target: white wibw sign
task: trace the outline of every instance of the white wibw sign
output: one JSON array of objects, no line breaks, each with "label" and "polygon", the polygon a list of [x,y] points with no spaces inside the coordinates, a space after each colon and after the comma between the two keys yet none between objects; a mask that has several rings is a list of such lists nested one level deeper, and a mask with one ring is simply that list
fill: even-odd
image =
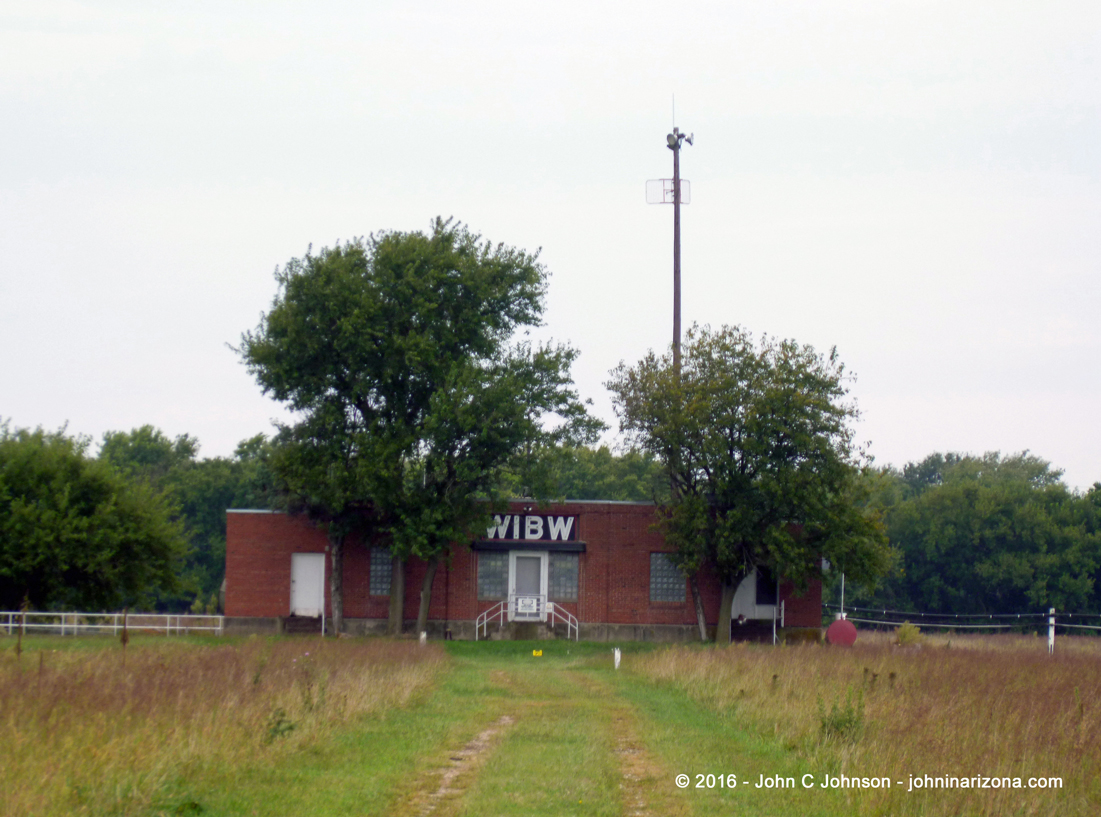
[{"label": "white wibw sign", "polygon": [[576,541],[576,520],[574,516],[499,514],[493,517],[493,522],[487,530],[487,540],[531,541]]}]

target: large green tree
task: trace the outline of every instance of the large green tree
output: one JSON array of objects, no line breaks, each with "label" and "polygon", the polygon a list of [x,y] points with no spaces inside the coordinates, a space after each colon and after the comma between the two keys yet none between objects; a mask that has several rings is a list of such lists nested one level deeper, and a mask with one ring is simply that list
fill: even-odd
[{"label": "large green tree", "polygon": [[454,543],[482,526],[488,509],[477,500],[492,497],[502,468],[549,437],[591,440],[595,427],[572,387],[568,369],[577,353],[562,345],[538,346],[513,340],[518,330],[539,325],[547,277],[536,256],[502,245],[492,245],[457,223],[436,219],[429,233],[384,232],[294,259],[275,273],[280,290],[257,330],[243,334],[240,353],[266,393],[285,403],[301,417],[298,423],[281,427],[272,467],[292,505],[328,525],[333,566],[331,589],[335,626],[340,627],[342,596],[340,569],[344,538],[353,530],[387,539],[395,560],[391,605],[391,630],[401,629],[404,562],[413,555],[428,562],[417,625],[424,628],[435,569]]},{"label": "large green tree", "polygon": [[147,482],[159,489],[164,489],[172,473],[195,462],[200,447],[197,439],[185,434],[172,439],[159,429],[147,424],[129,432],[111,431],[105,433],[97,456],[130,476]]},{"label": "large green tree", "polygon": [[608,383],[623,432],[667,463],[674,488],[664,520],[668,540],[677,547],[675,560],[691,581],[699,570],[714,570],[722,585],[717,639],[729,641],[732,600],[738,583],[760,565],[801,583],[818,574],[823,556],[857,578],[871,580],[887,569],[891,558],[880,522],[865,506],[859,478],[863,462],[853,443],[851,422],[857,414],[847,397],[845,369],[833,352],[823,357],[808,346],[765,338],[758,344],[744,329],[725,327],[715,331],[693,327],[686,336],[679,371],[670,353],[660,358],[651,352],[635,366],[619,365]]},{"label": "large green tree", "polygon": [[1096,607],[1097,573],[1101,565],[1101,532],[1096,489],[1084,495],[1073,494],[1061,480],[1061,473],[1044,460],[1027,452],[1006,456],[993,452],[979,456],[939,452],[897,470],[885,469],[876,476],[876,499],[882,508],[891,541],[902,555],[900,569],[871,594],[854,595],[854,601],[897,609],[951,614],[1004,613],[1042,610],[1050,606],[1077,611]]},{"label": "large green tree", "polygon": [[97,456],[130,479],[139,481],[163,496],[173,515],[180,522],[187,544],[175,590],[159,592],[153,601],[158,609],[178,611],[215,608],[225,569],[226,510],[230,508],[266,508],[271,501],[266,460],[270,445],[263,434],[239,443],[233,457],[198,458],[199,442],[188,434],[172,438],[150,424],[128,431],[109,431],[104,436]]},{"label": "large green tree", "polygon": [[142,481],[130,479],[104,461],[87,457],[88,440],[37,430],[11,430],[6,423],[0,427],[0,608],[15,609],[25,597],[36,608],[84,609],[91,610],[146,603],[158,592],[173,592],[177,586],[177,574],[185,549],[185,540],[180,526],[172,517],[172,510],[164,495]]}]

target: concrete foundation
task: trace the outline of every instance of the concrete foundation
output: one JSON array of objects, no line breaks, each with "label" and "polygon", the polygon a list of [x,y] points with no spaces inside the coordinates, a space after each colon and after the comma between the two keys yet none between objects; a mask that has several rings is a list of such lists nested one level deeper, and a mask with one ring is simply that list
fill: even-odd
[{"label": "concrete foundation", "polygon": [[224,635],[276,635],[283,633],[282,620],[278,617],[224,617]]},{"label": "concrete foundation", "polygon": [[[592,624],[582,622],[579,628],[580,640],[602,642],[621,642],[640,641],[664,643],[693,642],[699,638],[697,625],[662,625]],[[486,633],[478,637],[489,640],[533,640],[564,639],[568,637],[565,625],[561,624],[552,627],[536,622],[507,622],[502,625],[491,623]],[[225,622],[225,634],[232,635],[264,634],[272,635],[285,633],[284,618],[226,617]],[[475,640],[475,627],[472,621],[431,621],[427,623],[428,639]],[[357,636],[378,636],[386,634],[388,622],[384,619],[345,618],[344,630],[347,634]],[[786,628],[777,632],[778,638],[786,643],[816,643],[822,640],[821,630],[816,628]],[[416,620],[406,620],[404,624],[404,637],[415,637]],[[767,634],[762,631],[759,638],[752,639],[766,643],[771,642],[771,626]],[[714,637],[714,628],[709,626],[709,635]]]}]

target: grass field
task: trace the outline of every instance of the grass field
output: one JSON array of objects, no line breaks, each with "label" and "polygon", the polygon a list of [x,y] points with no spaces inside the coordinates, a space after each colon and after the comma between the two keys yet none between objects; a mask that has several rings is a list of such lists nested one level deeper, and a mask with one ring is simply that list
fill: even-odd
[{"label": "grass field", "polygon": [[[1062,638],[1059,653],[1049,657],[1043,640],[1027,637],[936,638],[910,648],[895,648],[886,636],[866,636],[850,650],[810,646],[776,649],[731,648],[704,652],[680,647],[635,661],[634,668],[647,677],[681,691],[710,710],[743,723],[784,748],[819,785],[823,774],[863,777],[886,776],[897,784],[889,788],[848,790],[846,813],[904,815],[1084,815],[1101,813],[1101,705],[1094,691],[1101,689],[1101,640]],[[989,777],[993,786],[1020,777],[1022,788],[962,788],[907,791],[911,774],[914,778]],[[1061,789],[1029,788],[1029,778],[1061,777]]]},{"label": "grass field", "polygon": [[[0,639],[0,812],[4,815],[400,815],[956,815],[1101,814],[1101,641],[1064,639],[1053,658],[1036,639],[943,639],[903,650],[873,636],[849,651],[820,647],[661,648],[626,643],[622,669],[613,670],[610,645],[561,642],[459,642],[421,647],[414,642],[365,639],[139,639],[123,651],[112,639],[29,638],[18,660],[11,639]],[[1022,776],[1026,788],[905,791],[910,776]],[[891,789],[820,788],[826,775],[891,779]],[[1027,789],[1029,777],[1062,777],[1060,789]],[[687,789],[675,785],[678,773],[690,776]],[[763,776],[775,785],[757,788]]]}]

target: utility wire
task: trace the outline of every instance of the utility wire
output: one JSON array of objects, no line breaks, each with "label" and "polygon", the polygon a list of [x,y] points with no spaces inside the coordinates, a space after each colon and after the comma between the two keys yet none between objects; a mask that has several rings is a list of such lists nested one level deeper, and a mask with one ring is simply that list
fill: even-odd
[{"label": "utility wire", "polygon": [[[942,618],[1010,618],[1019,619],[1027,617],[1047,617],[1049,613],[988,614],[962,614],[940,613],[929,613],[913,611],[897,611],[880,608],[871,608],[847,606],[845,609],[873,613],[878,613],[882,615],[915,616]],[[839,605],[830,603],[823,603],[824,607],[840,609]],[[1074,614],[1059,614],[1067,617]],[[1081,615],[1094,615],[1092,614],[1077,614]]]},{"label": "utility wire", "polygon": [[[1016,625],[1000,624],[947,624],[927,622],[923,622],[914,626],[927,627],[938,627],[948,629],[1011,629]],[[870,619],[847,617],[848,621],[863,623],[893,626],[909,622],[887,621]]]}]

